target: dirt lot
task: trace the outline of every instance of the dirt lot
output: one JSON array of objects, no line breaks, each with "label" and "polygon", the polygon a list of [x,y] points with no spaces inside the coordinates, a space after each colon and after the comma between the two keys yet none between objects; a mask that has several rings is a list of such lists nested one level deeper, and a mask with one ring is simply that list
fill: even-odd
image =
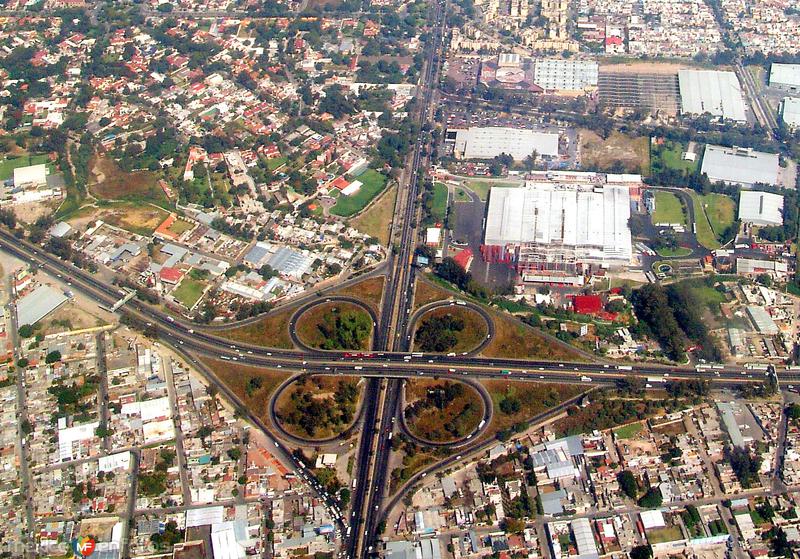
[{"label": "dirt lot", "polygon": [[687,63],[669,62],[654,62],[628,62],[617,64],[600,64],[600,71],[610,71],[623,73],[642,74],[675,74],[681,69],[692,67],[692,65]]},{"label": "dirt lot", "polygon": [[[278,371],[259,368],[208,358],[201,358],[202,362],[240,398],[251,412],[265,422],[269,421],[269,412],[268,405],[271,394],[279,384],[288,378],[289,374]],[[256,378],[261,381],[250,381]]]},{"label": "dirt lot", "polygon": [[369,208],[351,221],[353,227],[366,234],[376,238],[384,246],[388,245],[389,241],[390,226],[392,219],[395,203],[397,191],[397,187],[393,186],[380,195],[379,199],[373,202]]},{"label": "dirt lot", "polygon": [[150,200],[156,200],[164,196],[163,192],[157,183],[157,178],[155,174],[145,171],[141,171],[129,173],[124,171],[110,158],[99,157],[93,159],[89,184],[89,191],[99,198],[113,200],[127,198],[140,198]]},{"label": "dirt lot", "polygon": [[647,137],[632,138],[618,132],[613,132],[608,139],[604,140],[595,133],[589,130],[581,129],[580,134],[580,158],[582,166],[587,169],[610,170],[614,166],[620,163],[626,172],[647,174],[649,170],[649,141]]},{"label": "dirt lot", "polygon": [[384,276],[369,278],[351,285],[350,286],[333,292],[334,294],[344,296],[354,297],[370,305],[377,313],[380,309],[384,284]]},{"label": "dirt lot", "polygon": [[492,312],[495,328],[495,336],[486,348],[482,351],[482,355],[489,357],[528,358],[541,359],[557,361],[565,360],[576,361],[584,361],[583,357],[567,348],[555,344],[535,330],[510,317]]},{"label": "dirt lot", "polygon": [[246,343],[284,349],[290,349],[294,347],[289,336],[288,329],[289,320],[296,309],[289,308],[269,314],[262,319],[248,325],[228,330],[219,331],[219,335],[229,339]]},{"label": "dirt lot", "polygon": [[117,203],[107,203],[100,206],[93,206],[84,208],[72,216],[68,221],[75,228],[82,231],[91,223],[97,220],[102,220],[111,225],[119,227],[140,235],[149,236],[169,214],[164,210],[154,206],[137,204],[130,202],[119,202]]},{"label": "dirt lot", "polygon": [[414,300],[414,310],[418,309],[423,306],[431,302],[445,300],[454,296],[454,293],[428,282],[417,279]]}]

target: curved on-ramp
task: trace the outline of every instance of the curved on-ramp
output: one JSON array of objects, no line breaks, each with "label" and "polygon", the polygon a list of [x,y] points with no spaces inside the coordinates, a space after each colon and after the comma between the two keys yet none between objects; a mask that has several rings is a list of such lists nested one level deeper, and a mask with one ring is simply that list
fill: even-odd
[{"label": "curved on-ramp", "polygon": [[485,321],[487,328],[487,336],[474,348],[469,351],[463,352],[462,355],[477,355],[491,342],[494,337],[495,331],[494,323],[489,313],[479,305],[471,302],[455,299],[446,299],[425,304],[415,311],[411,316],[408,322],[407,333],[407,339],[409,347],[413,347],[413,340],[416,330],[418,322],[429,312],[441,308],[451,307],[468,309],[476,313]]},{"label": "curved on-ramp", "polygon": [[[296,329],[297,322],[304,313],[318,306],[337,302],[342,303],[347,303],[355,306],[367,313],[373,322],[372,331],[373,340],[377,331],[378,317],[376,312],[371,306],[357,298],[346,296],[330,296],[310,302],[298,308],[292,315],[289,320],[289,333],[292,343],[301,349],[310,352],[314,352],[327,351],[319,348],[313,348],[301,340],[297,334]],[[335,352],[340,352],[340,350],[332,350]]]},{"label": "curved on-ramp", "polygon": [[[445,381],[462,383],[475,390],[481,398],[483,409],[482,420],[476,428],[463,438],[451,441],[433,441],[422,438],[414,434],[406,422],[405,413],[405,392],[406,384],[404,381],[396,415],[399,417],[399,430],[417,445],[434,448],[448,448],[457,449],[462,448],[472,443],[488,429],[493,417],[493,402],[488,391],[480,382],[469,379],[452,379],[446,378],[441,380]],[[410,382],[415,379],[405,379]]]}]

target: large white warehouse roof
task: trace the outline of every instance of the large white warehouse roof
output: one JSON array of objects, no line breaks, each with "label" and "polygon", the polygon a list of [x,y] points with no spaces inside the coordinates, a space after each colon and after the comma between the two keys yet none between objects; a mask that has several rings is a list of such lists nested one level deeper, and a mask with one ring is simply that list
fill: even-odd
[{"label": "large white warehouse roof", "polygon": [[574,251],[578,259],[602,262],[612,260],[630,260],[632,252],[630,232],[628,222],[630,215],[630,194],[627,186],[609,185],[602,187],[568,184],[536,183],[531,181],[523,188],[506,188],[496,187],[491,189],[485,235],[485,245],[500,246],[520,244],[558,245]]},{"label": "large white warehouse roof", "polygon": [[688,114],[701,115],[705,113],[739,122],[746,122],[745,103],[736,73],[724,71],[681,69],[679,73],[679,84],[682,112]]},{"label": "large white warehouse roof", "polygon": [[783,210],[783,196],[776,194],[765,192],[744,190],[740,192],[739,211],[739,219],[745,223],[752,223],[758,225],[781,225],[783,221],[782,208]]},{"label": "large white warehouse roof", "polygon": [[728,147],[707,144],[704,153],[701,172],[707,174],[711,181],[721,181],[732,184],[738,184],[744,187],[749,187],[756,183],[778,185],[779,159],[777,154],[756,151],[748,148]]},{"label": "large white warehouse roof", "polygon": [[507,127],[473,127],[466,129],[456,130],[455,147],[456,156],[468,159],[491,159],[503,153],[510,155],[516,160],[523,160],[535,151],[538,155],[551,156],[558,156],[558,134],[525,129],[519,129]]}]

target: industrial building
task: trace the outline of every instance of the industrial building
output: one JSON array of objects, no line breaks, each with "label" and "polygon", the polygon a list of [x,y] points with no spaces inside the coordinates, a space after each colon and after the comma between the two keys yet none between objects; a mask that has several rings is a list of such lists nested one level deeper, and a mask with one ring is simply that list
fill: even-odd
[{"label": "industrial building", "polygon": [[789,91],[800,91],[800,64],[792,64],[772,63],[770,69],[769,86],[778,88]]},{"label": "industrial building", "polygon": [[744,223],[748,223],[761,226],[782,225],[783,221],[783,204],[784,198],[780,195],[766,192],[754,191],[743,191],[740,193],[739,210],[738,218]]},{"label": "industrial building", "polygon": [[534,83],[546,91],[581,91],[596,87],[598,83],[598,63],[590,60],[554,59],[536,59],[534,66]]},{"label": "industrial building", "polygon": [[708,114],[737,122],[746,122],[745,103],[740,84],[734,72],[723,71],[681,69],[678,74],[681,99],[681,110],[683,114],[698,115]]},{"label": "industrial building", "polygon": [[800,98],[790,97],[786,97],[782,99],[779,108],[779,115],[782,121],[788,126],[794,128],[800,124]]},{"label": "industrial building", "polygon": [[33,325],[68,301],[69,299],[66,295],[59,290],[48,285],[41,285],[31,292],[19,299],[16,306],[17,316],[17,322],[20,326],[25,325]]},{"label": "industrial building", "polygon": [[15,189],[26,188],[37,188],[46,186],[47,182],[47,172],[45,164],[38,164],[29,166],[16,168],[13,172],[13,180]]},{"label": "industrial building", "polygon": [[751,188],[755,183],[778,185],[779,159],[778,155],[752,150],[751,148],[727,147],[708,144],[705,148],[701,170],[712,182],[719,181],[740,186],[744,188]]},{"label": "industrial building", "polygon": [[505,127],[471,127],[467,129],[448,129],[447,140],[455,142],[454,151],[455,158],[468,159],[491,159],[501,154],[509,154],[514,160],[521,161],[535,152],[540,156],[558,157],[559,135],[555,133]]},{"label": "industrial building", "polygon": [[[632,245],[628,222],[630,215],[630,186],[626,184],[602,184],[598,182],[558,181],[540,181],[534,180],[519,188],[491,188],[484,238],[484,257],[488,260],[503,261],[513,265],[524,281],[583,284],[583,265],[628,265],[632,255]],[[573,173],[573,175],[586,175],[599,176],[592,173]]]},{"label": "industrial building", "polygon": [[765,309],[760,306],[750,305],[746,307],[747,313],[759,333],[766,335],[774,335],[778,334],[779,330],[777,326]]}]

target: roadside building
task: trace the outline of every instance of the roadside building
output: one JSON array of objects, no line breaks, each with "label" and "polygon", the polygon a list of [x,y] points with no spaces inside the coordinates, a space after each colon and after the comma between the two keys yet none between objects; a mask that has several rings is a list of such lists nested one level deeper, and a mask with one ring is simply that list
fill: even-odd
[{"label": "roadside building", "polygon": [[757,183],[773,185],[778,185],[779,159],[777,154],[756,151],[750,148],[730,147],[732,148],[708,144],[705,148],[701,171],[706,174],[712,182],[721,181],[729,184],[738,185],[744,188],[750,188]]},{"label": "roadside building", "polygon": [[746,122],[745,103],[740,84],[734,72],[725,71],[681,69],[679,73],[679,85],[681,100],[681,110],[683,114],[696,115],[708,114],[728,120],[739,122]]},{"label": "roadside building", "polygon": [[466,129],[454,129],[448,130],[447,139],[455,142],[454,153],[456,158],[465,159],[491,159],[501,154],[509,154],[514,160],[521,161],[534,153],[540,156],[556,157],[558,153],[558,147],[559,139],[556,133],[506,127],[471,127]]},{"label": "roadside building", "polygon": [[23,188],[37,188],[46,186],[47,182],[47,173],[45,164],[38,164],[14,169],[13,176],[14,187],[18,189]]},{"label": "roadside building", "polygon": [[800,64],[794,64],[772,63],[770,69],[769,86],[778,88],[789,91],[800,91]]},{"label": "roadside building", "polygon": [[779,109],[779,114],[783,122],[788,126],[793,128],[798,126],[800,123],[800,98],[792,97],[786,97],[782,99]]},{"label": "roadside building", "polygon": [[55,310],[63,304],[68,301],[68,297],[59,290],[47,285],[41,285],[30,293],[19,299],[16,306],[17,312],[17,322],[20,326],[34,324]]},{"label": "roadside building", "polygon": [[761,226],[782,225],[783,221],[783,196],[771,193],[758,191],[743,191],[740,193],[739,210],[739,219],[744,223],[748,223]]}]

